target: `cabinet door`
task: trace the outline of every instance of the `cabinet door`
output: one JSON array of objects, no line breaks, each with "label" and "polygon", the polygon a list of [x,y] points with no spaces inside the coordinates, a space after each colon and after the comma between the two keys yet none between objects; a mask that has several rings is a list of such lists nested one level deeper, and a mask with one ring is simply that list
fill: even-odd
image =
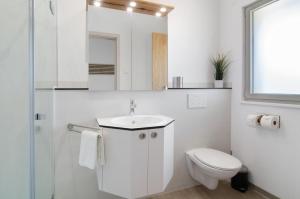
[{"label": "cabinet door", "polygon": [[163,129],[154,129],[149,132],[149,148],[148,183],[148,193],[149,195],[158,193],[163,192],[170,181],[173,175],[174,155],[173,156],[174,150],[174,129],[173,124],[171,124]]},{"label": "cabinet door", "polygon": [[114,129],[104,129],[105,156],[105,164],[103,167],[103,180],[102,185],[103,187],[103,191],[114,194],[119,196],[126,197],[129,193],[130,186],[128,182],[130,181],[128,173],[130,172],[129,168],[130,158],[130,145],[131,141],[130,138],[130,134],[126,131],[122,131]]},{"label": "cabinet door", "polygon": [[136,131],[127,131],[115,129],[104,129],[105,149],[106,162],[103,168],[103,191],[119,196],[126,198],[135,198],[147,195],[147,177],[148,145],[148,137],[146,132]]},{"label": "cabinet door", "polygon": [[132,197],[130,198],[137,198],[148,195],[147,179],[148,177],[148,145],[149,139],[148,132],[146,131],[139,131],[137,132],[132,132],[131,142],[131,171],[130,176],[132,181],[131,182]]}]

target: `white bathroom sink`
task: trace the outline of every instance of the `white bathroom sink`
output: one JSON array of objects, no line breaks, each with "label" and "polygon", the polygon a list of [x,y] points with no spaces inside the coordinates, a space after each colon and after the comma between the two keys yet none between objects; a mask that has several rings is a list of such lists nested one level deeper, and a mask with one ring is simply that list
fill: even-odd
[{"label": "white bathroom sink", "polygon": [[174,119],[161,115],[127,115],[129,116],[124,116],[108,118],[98,118],[97,121],[100,127],[117,128],[132,130],[163,127],[168,125],[169,124],[174,121]]}]

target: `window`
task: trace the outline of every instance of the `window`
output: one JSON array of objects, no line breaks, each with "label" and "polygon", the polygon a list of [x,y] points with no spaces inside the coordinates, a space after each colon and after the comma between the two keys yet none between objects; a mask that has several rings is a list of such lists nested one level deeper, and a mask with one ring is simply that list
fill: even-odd
[{"label": "window", "polygon": [[245,50],[246,55],[245,86],[245,96],[246,100],[258,100],[282,102],[295,102],[300,103],[300,0],[261,0],[245,8],[245,37],[246,41]]}]

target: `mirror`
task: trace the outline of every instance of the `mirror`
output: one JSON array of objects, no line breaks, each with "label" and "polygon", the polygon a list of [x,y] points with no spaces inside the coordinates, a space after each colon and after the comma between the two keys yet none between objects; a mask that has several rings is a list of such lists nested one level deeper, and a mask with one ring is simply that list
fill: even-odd
[{"label": "mirror", "polygon": [[168,37],[167,16],[154,16],[162,14],[151,14],[140,8],[137,1],[137,6],[133,12],[125,11],[119,7],[114,7],[110,4],[105,3],[101,7],[89,6],[87,11],[88,47],[88,65],[89,69],[88,84],[89,89],[97,91],[100,90],[162,90],[167,87],[168,75]]},{"label": "mirror", "polygon": [[88,59],[89,66],[89,90],[118,90],[118,77],[117,73],[119,64],[118,58],[119,44],[120,39],[118,35],[114,35],[95,33],[89,32],[89,61]]}]

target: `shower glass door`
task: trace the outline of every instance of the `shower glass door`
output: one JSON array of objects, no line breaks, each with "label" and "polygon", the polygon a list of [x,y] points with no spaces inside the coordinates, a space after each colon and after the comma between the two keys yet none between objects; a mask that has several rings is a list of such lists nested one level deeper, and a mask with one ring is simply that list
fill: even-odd
[{"label": "shower glass door", "polygon": [[54,93],[53,89],[56,85],[57,81],[57,27],[56,0],[34,0],[34,62],[35,98],[35,120],[34,124],[35,128],[34,139],[35,147],[34,151],[35,179],[35,199],[49,199],[54,198],[54,162],[53,135],[53,102]]},{"label": "shower glass door", "polygon": [[53,180],[54,176],[52,132],[53,120],[53,88],[56,84],[57,57],[56,40],[56,24],[55,1],[43,0],[0,0],[0,23],[1,27],[0,36],[0,88],[1,92],[0,103],[0,199],[52,199],[54,191]]},{"label": "shower glass door", "polygon": [[31,107],[32,91],[30,82],[33,76],[31,72],[30,55],[30,42],[29,38],[30,26],[29,0],[0,0],[0,23],[1,27],[0,36],[0,88],[1,92],[0,99],[0,185],[0,199],[30,199],[30,140],[31,124],[33,120]]}]

